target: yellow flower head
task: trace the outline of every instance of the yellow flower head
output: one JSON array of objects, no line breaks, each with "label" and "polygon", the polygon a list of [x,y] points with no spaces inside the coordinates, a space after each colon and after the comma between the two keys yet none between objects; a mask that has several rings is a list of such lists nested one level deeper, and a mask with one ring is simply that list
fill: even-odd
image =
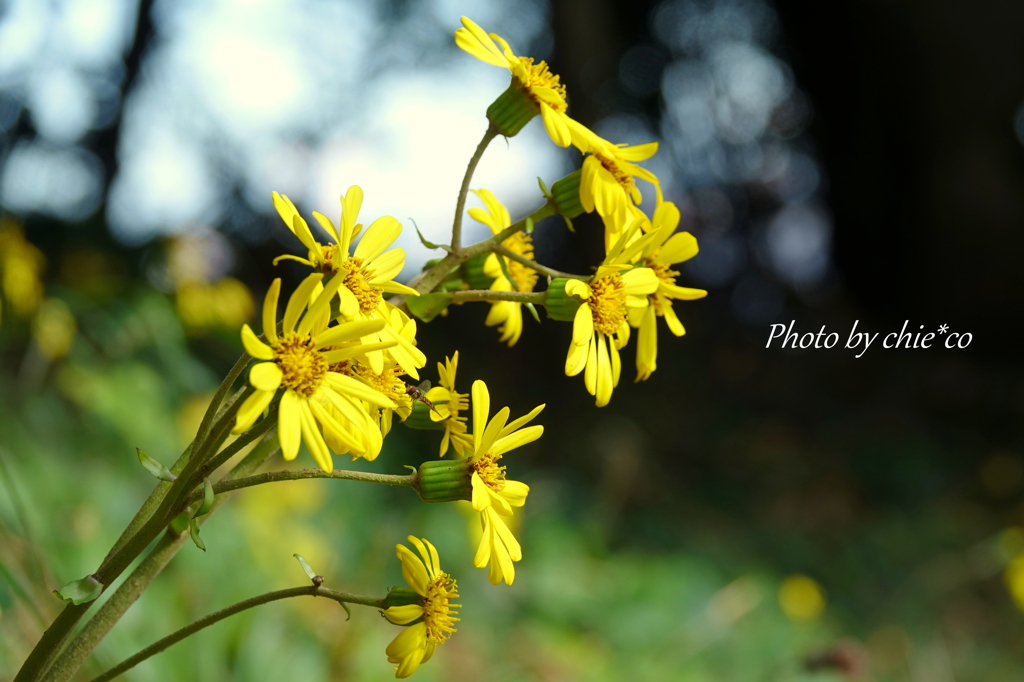
[{"label": "yellow flower head", "polygon": [[573,143],[586,157],[583,162],[580,186],[580,201],[585,211],[589,213],[595,210],[601,215],[610,231],[620,230],[631,222],[628,208],[641,203],[642,197],[635,181],[638,177],[660,188],[660,181],[654,174],[635,163],[649,158],[657,152],[658,143],[654,142],[635,146],[614,145],[575,121],[570,121]]},{"label": "yellow flower head", "polygon": [[388,662],[396,664],[396,678],[405,678],[414,673],[418,666],[431,658],[437,646],[447,640],[456,630],[453,624],[458,621],[456,608],[461,608],[460,604],[451,603],[452,599],[458,598],[457,582],[441,570],[437,550],[429,541],[410,536],[406,539],[418,550],[420,557],[403,545],[396,545],[397,556],[401,562],[403,576],[407,583],[421,599],[421,603],[390,607],[382,612],[393,624],[404,625],[418,621],[404,629],[387,647]]},{"label": "yellow flower head", "polygon": [[[356,222],[363,198],[362,188],[353,185],[345,196],[341,196],[342,212],[339,230],[326,216],[317,212],[312,213],[334,243],[323,246],[315,240],[307,224],[288,197],[273,192],[274,205],[284,222],[309,250],[308,259],[288,255],[275,258],[275,264],[283,259],[295,260],[327,274],[338,273],[344,280],[338,291],[341,318],[345,320],[383,319],[387,326],[363,339],[366,344],[395,341],[388,353],[410,376],[418,379],[418,369],[426,365],[426,357],[414,345],[415,323],[383,299],[383,293],[419,294],[415,290],[393,280],[404,266],[405,253],[402,248],[388,249],[401,233],[401,224],[391,216],[380,217],[368,227],[353,251],[352,246],[362,230],[362,225]],[[385,353],[376,350],[367,356],[374,373],[382,373],[386,364]],[[413,339],[406,333],[411,325]]]},{"label": "yellow flower head", "polygon": [[648,296],[658,290],[659,280],[653,269],[646,267],[634,267],[630,264],[655,236],[650,234],[634,240],[634,233],[640,227],[637,222],[623,234],[613,247],[595,275],[589,281],[571,280],[565,285],[565,293],[583,300],[573,321],[573,335],[565,366],[566,376],[574,376],[583,371],[586,390],[595,397],[598,408],[608,404],[614,388],[618,384],[621,368],[619,352],[628,342],[630,335],[628,320],[631,309],[647,307]]},{"label": "yellow flower head", "polygon": [[324,275],[314,272],[303,281],[289,299],[279,335],[276,320],[281,279],[275,279],[266,296],[263,310],[264,344],[247,325],[243,326],[241,336],[246,351],[260,362],[250,369],[249,380],[255,391],[239,408],[233,433],[240,433],[249,428],[270,404],[279,389],[283,389],[279,406],[278,435],[285,460],[293,460],[297,455],[300,444],[304,441],[317,464],[327,472],[333,469],[332,459],[320,427],[332,442],[344,445],[345,450],[372,459],[379,452],[380,432],[362,407],[363,402],[382,408],[395,408],[395,403],[357,379],[330,370],[331,365],[354,358],[364,358],[368,352],[391,346],[394,342],[360,343],[359,339],[384,327],[383,320],[361,320],[328,327],[329,304],[344,280],[336,275],[310,302]]},{"label": "yellow flower head", "polygon": [[15,314],[25,317],[36,309],[43,297],[43,288],[42,275],[45,264],[45,258],[40,250],[25,239],[22,224],[3,214],[0,218],[0,283],[0,288]]},{"label": "yellow flower head", "polygon": [[463,414],[469,407],[468,394],[456,392],[455,383],[459,354],[457,350],[451,358],[446,358],[444,366],[438,361],[439,386],[432,387],[425,396],[436,408],[430,411],[431,421],[444,421],[445,432],[439,450],[439,456],[443,457],[451,444],[460,456],[472,448],[472,438],[467,432],[467,417]]},{"label": "yellow flower head", "polygon": [[[514,81],[530,98],[541,115],[546,129],[553,142],[562,147],[568,146],[572,140],[569,125],[570,120],[566,113],[567,107],[565,86],[559,82],[559,76],[550,72],[548,65],[543,61],[535,64],[532,58],[516,56],[506,41],[495,33],[489,34],[467,17],[461,17],[463,27],[455,31],[456,44],[471,55],[484,62],[510,70]],[[495,41],[501,44],[500,50]]]},{"label": "yellow flower head", "polygon": [[[496,291],[532,292],[538,279],[537,272],[516,261],[492,252],[487,258],[484,265],[484,273],[494,279],[489,289]],[[490,311],[485,321],[486,326],[499,325],[500,340],[513,347],[521,335],[523,326],[522,303],[510,301],[492,302]],[[508,210],[489,190],[482,189],[475,192],[485,204],[486,209],[472,208],[468,211],[472,218],[488,226],[493,234],[497,234],[512,224]],[[534,255],[532,237],[523,230],[502,241],[502,245],[511,251],[533,261]]]},{"label": "yellow flower head", "polygon": [[472,387],[473,431],[473,453],[469,461],[473,472],[471,476],[473,509],[481,513],[481,521],[484,531],[474,559],[474,565],[479,568],[489,565],[489,580],[496,585],[503,579],[511,585],[515,576],[513,563],[522,558],[521,547],[502,519],[513,514],[512,507],[523,507],[530,488],[522,482],[506,479],[505,466],[498,464],[505,453],[538,439],[543,433],[543,425],[525,426],[544,409],[545,405],[538,406],[528,414],[511,422],[507,422],[510,412],[508,407],[503,408],[488,422],[490,403],[489,392],[485,383],[477,379]]},{"label": "yellow flower head", "polygon": [[675,233],[680,220],[679,209],[672,202],[660,202],[655,212],[648,234],[654,236],[643,249],[641,256],[643,264],[652,270],[658,279],[658,287],[649,297],[650,305],[645,308],[630,309],[629,319],[631,326],[639,328],[637,355],[637,381],[646,380],[656,368],[657,344],[656,317],[663,317],[671,332],[677,336],[685,335],[685,330],[672,308],[672,300],[696,300],[706,296],[708,291],[677,286],[675,281],[680,272],[673,270],[670,266],[690,259],[699,252],[696,238],[688,232]]}]

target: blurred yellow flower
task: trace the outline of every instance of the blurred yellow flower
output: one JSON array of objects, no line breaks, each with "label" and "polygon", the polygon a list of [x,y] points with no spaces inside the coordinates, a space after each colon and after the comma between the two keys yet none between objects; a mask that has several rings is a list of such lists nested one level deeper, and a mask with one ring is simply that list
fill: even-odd
[{"label": "blurred yellow flower", "polygon": [[390,607],[382,612],[393,624],[404,625],[412,623],[389,644],[386,650],[388,661],[396,664],[396,678],[406,678],[414,672],[420,664],[429,661],[438,645],[444,643],[456,629],[453,624],[458,621],[456,608],[461,608],[460,604],[451,603],[452,599],[458,598],[457,582],[441,569],[437,550],[429,541],[410,536],[406,539],[419,550],[419,557],[402,544],[396,545],[397,556],[402,564],[402,571],[405,581],[421,599],[419,603]]},{"label": "blurred yellow flower", "polygon": [[470,458],[473,509],[481,514],[482,537],[473,561],[476,568],[489,567],[489,581],[497,585],[503,578],[507,584],[512,584],[515,574],[513,562],[522,560],[521,547],[502,519],[513,515],[512,507],[522,507],[530,490],[526,484],[506,478],[506,467],[498,464],[505,453],[539,439],[545,428],[539,425],[527,426],[544,408],[543,403],[526,415],[511,422],[507,422],[510,412],[508,407],[503,408],[489,421],[490,398],[488,389],[484,381],[476,380],[472,387],[473,433],[473,453]]},{"label": "blurred yellow flower", "polygon": [[[480,60],[499,67],[510,69],[514,83],[528,96],[534,107],[541,115],[546,129],[553,142],[562,147],[568,146],[572,140],[567,113],[566,90],[558,75],[551,73],[545,61],[534,64],[533,58],[516,56],[506,41],[495,33],[489,34],[467,17],[461,17],[463,27],[456,30],[455,41],[460,48]],[[501,44],[500,50],[495,41]]]},{"label": "blurred yellow flower", "polygon": [[[538,279],[536,271],[501,255],[492,253],[487,256],[483,270],[485,274],[495,279],[489,289],[496,291],[532,292]],[[501,342],[508,342],[509,347],[515,345],[521,335],[523,326],[522,303],[510,301],[491,302],[491,309],[485,321],[486,326],[502,325],[499,329]],[[468,211],[472,218],[488,226],[493,234],[497,234],[512,224],[508,210],[489,190],[482,189],[475,192],[484,203],[486,209],[472,208]],[[532,260],[534,256],[532,237],[525,232],[520,231],[503,241],[502,245],[511,251]],[[505,277],[506,270],[511,278]]]},{"label": "blurred yellow flower", "polygon": [[235,328],[252,318],[254,311],[254,303],[249,289],[239,280],[229,277],[225,277],[213,283],[198,282],[194,281],[182,284],[176,293],[176,307],[179,317],[185,325],[192,328],[205,329],[218,327]]},{"label": "blurred yellow flower", "polygon": [[[275,329],[281,279],[275,279],[266,296],[263,311],[263,324],[266,343],[257,338],[248,325],[243,325],[241,338],[247,352],[261,362],[250,368],[249,380],[255,391],[239,408],[233,434],[247,430],[270,404],[279,388],[285,388],[279,404],[278,434],[284,459],[289,460],[296,458],[301,442],[305,442],[317,464],[327,472],[333,469],[332,457],[317,424],[333,443],[351,453],[373,459],[379,451],[380,432],[363,408],[363,403],[383,408],[395,408],[395,403],[361,381],[329,370],[331,364],[354,358],[365,358],[366,353],[392,344],[388,342],[366,345],[355,341],[385,326],[382,320],[355,321],[328,328],[325,314],[344,279],[336,275],[310,303],[310,296],[320,284],[323,274],[313,273],[302,282],[288,300],[280,337]],[[347,421],[344,425],[327,407],[333,407]]]},{"label": "blurred yellow flower", "polygon": [[783,613],[792,620],[799,621],[808,621],[817,619],[825,611],[826,601],[823,588],[810,577],[803,575],[791,575],[783,580],[778,591],[778,600]]},{"label": "blurred yellow flower", "polygon": [[447,453],[450,443],[459,455],[464,455],[466,451],[472,449],[472,438],[467,432],[467,419],[462,413],[469,408],[468,394],[456,392],[455,383],[459,354],[457,350],[452,357],[446,358],[444,364],[438,362],[439,386],[431,387],[425,396],[436,408],[430,412],[431,421],[444,421],[445,432],[440,445],[439,456],[443,457]]},{"label": "blurred yellow flower", "polygon": [[14,314],[21,316],[26,316],[33,312],[43,298],[43,289],[42,274],[45,264],[43,253],[24,238],[24,231],[21,223],[4,214],[0,219],[0,269],[2,292]]},{"label": "blurred yellow flower", "polygon": [[32,328],[32,338],[43,357],[52,362],[66,356],[73,344],[77,329],[76,321],[68,307],[61,299],[47,298],[39,306],[33,319]]}]

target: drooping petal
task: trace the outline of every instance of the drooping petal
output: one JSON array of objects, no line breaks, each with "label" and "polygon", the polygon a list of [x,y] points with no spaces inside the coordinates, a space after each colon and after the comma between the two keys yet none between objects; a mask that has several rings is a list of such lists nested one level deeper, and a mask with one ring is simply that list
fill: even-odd
[{"label": "drooping petal", "polygon": [[278,435],[281,446],[282,454],[285,460],[290,461],[296,458],[301,442],[301,426],[300,403],[302,399],[293,390],[286,390],[282,396],[279,407]]},{"label": "drooping petal", "polygon": [[265,391],[274,392],[279,388],[283,377],[283,373],[280,367],[274,362],[265,362],[256,364],[250,371],[249,376],[251,385],[259,391]]},{"label": "drooping petal", "polygon": [[529,492],[529,486],[519,481],[510,480],[506,480],[505,485],[500,494],[506,499],[511,506],[516,507],[522,507],[524,504]]},{"label": "drooping petal", "polygon": [[424,611],[422,606],[418,604],[409,604],[400,606],[392,606],[382,612],[386,618],[393,623],[400,625],[404,625],[413,621],[423,616]]},{"label": "drooping petal", "polygon": [[570,145],[572,141],[571,134],[568,127],[565,123],[563,115],[556,112],[549,106],[541,105],[540,108],[544,125],[552,141],[557,145],[561,147],[566,147]]},{"label": "drooping petal", "polygon": [[601,407],[607,405],[610,400],[612,393],[612,375],[606,337],[598,336],[598,342],[597,385],[596,395],[596,406]]},{"label": "drooping petal", "polygon": [[589,354],[590,344],[582,345],[577,345],[570,343],[565,369],[566,376],[575,376],[584,370]]},{"label": "drooping petal", "polygon": [[315,402],[310,400],[300,402],[299,414],[301,418],[300,423],[302,436],[312,457],[319,467],[327,473],[334,469],[331,454],[322,435],[318,429],[310,406]]},{"label": "drooping petal", "polygon": [[646,310],[639,330],[636,357],[637,376],[636,381],[646,380],[656,369],[657,343],[656,315],[653,306],[649,306]]},{"label": "drooping petal", "polygon": [[274,359],[275,355],[274,351],[257,337],[251,329],[248,324],[244,324],[241,333],[241,338],[243,346],[248,354],[254,358],[261,360],[270,360]]},{"label": "drooping petal", "polygon": [[232,434],[238,434],[247,430],[264,411],[269,405],[275,395],[275,391],[261,391],[257,390],[245,400],[239,408],[236,414],[236,422],[232,430]]},{"label": "drooping petal", "polygon": [[682,336],[686,333],[684,327],[677,317],[671,304],[663,306],[662,312],[667,325],[672,333],[676,336]]},{"label": "drooping petal", "polygon": [[590,305],[585,303],[578,308],[574,317],[573,328],[572,344],[579,346],[587,344],[592,337],[594,332],[593,315]]}]

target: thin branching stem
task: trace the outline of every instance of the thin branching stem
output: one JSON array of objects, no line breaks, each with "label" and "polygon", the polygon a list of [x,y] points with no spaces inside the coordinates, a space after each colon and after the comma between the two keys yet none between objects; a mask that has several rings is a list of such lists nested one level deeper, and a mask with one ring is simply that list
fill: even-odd
[{"label": "thin branching stem", "polygon": [[590,279],[588,276],[578,275],[562,272],[536,262],[524,256],[509,249],[501,244],[495,244],[491,247],[495,253],[517,262],[547,277],[586,280]]},{"label": "thin branching stem", "polygon": [[460,303],[478,301],[508,301],[521,303],[545,304],[546,298],[546,292],[520,292],[485,290],[464,290],[453,292],[452,303]]},{"label": "thin branching stem", "polygon": [[465,172],[457,199],[452,231],[451,252],[457,254],[461,248],[461,235],[464,209],[472,177],[488,145],[499,133],[494,123],[489,123],[488,127],[469,162]]}]

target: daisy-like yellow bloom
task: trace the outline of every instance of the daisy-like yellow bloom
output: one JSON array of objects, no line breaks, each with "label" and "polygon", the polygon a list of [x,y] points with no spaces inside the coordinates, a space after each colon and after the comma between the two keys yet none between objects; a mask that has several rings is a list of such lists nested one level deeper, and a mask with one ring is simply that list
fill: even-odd
[{"label": "daisy-like yellow bloom", "polygon": [[[566,89],[557,75],[552,73],[544,60],[535,64],[532,58],[516,56],[506,41],[495,33],[489,34],[467,17],[461,17],[463,27],[455,31],[455,43],[463,50],[480,60],[496,66],[509,69],[514,83],[528,96],[541,116],[546,129],[553,142],[562,147],[568,146],[572,140],[567,113]],[[495,41],[501,45],[500,50]]]},{"label": "daisy-like yellow bloom", "polygon": [[[485,274],[495,279],[489,288],[495,291],[532,292],[538,279],[538,273],[516,261],[491,252],[485,261],[483,270]],[[499,329],[501,342],[507,342],[510,348],[520,339],[523,326],[522,303],[510,301],[491,302],[491,308],[485,322],[487,326],[501,325]],[[509,211],[489,190],[482,189],[475,192],[485,204],[486,209],[470,208],[469,213],[472,218],[488,226],[493,234],[497,234],[512,225]],[[510,250],[531,260],[535,257],[532,236],[521,230],[503,241],[502,245]],[[511,279],[505,275],[506,270]]]},{"label": "daisy-like yellow bloom", "polygon": [[525,426],[544,409],[543,403],[521,418],[508,423],[509,407],[502,408],[489,422],[490,398],[488,389],[484,381],[476,380],[472,387],[473,433],[473,453],[470,458],[472,497],[471,503],[475,511],[480,512],[483,532],[473,563],[478,568],[489,566],[488,578],[492,584],[498,584],[503,578],[507,584],[512,584],[515,574],[513,562],[522,560],[521,547],[501,517],[512,517],[514,507],[523,507],[530,488],[526,484],[506,478],[506,467],[498,463],[505,453],[538,439],[543,433],[543,425]]},{"label": "daisy-like yellow bloom", "polygon": [[395,409],[381,408],[370,405],[366,406],[379,426],[382,436],[386,436],[390,431],[393,420],[393,414],[397,412],[402,421],[412,412],[412,400],[407,391],[407,383],[401,378],[405,373],[399,365],[393,363],[380,373],[374,372],[370,366],[357,360],[339,362],[331,366],[331,370],[359,379],[395,403]]},{"label": "daisy-like yellow bloom", "polygon": [[469,407],[469,395],[457,392],[455,388],[455,382],[459,356],[458,350],[452,357],[446,358],[444,364],[438,362],[439,386],[432,387],[425,396],[436,408],[429,413],[433,422],[444,421],[445,431],[439,449],[439,456],[443,457],[447,452],[450,444],[461,457],[473,447],[472,437],[467,433],[467,419],[463,414]]},{"label": "daisy-like yellow bloom", "polygon": [[242,327],[241,338],[246,351],[260,362],[250,369],[249,380],[255,391],[239,408],[232,433],[238,434],[248,429],[270,404],[279,389],[283,389],[279,406],[278,435],[285,460],[296,458],[301,442],[305,442],[316,463],[327,472],[333,469],[331,454],[318,427],[345,451],[362,455],[372,450],[381,438],[362,406],[363,402],[382,408],[396,408],[394,402],[361,381],[330,370],[332,364],[357,357],[393,344],[389,342],[370,344],[357,343],[360,339],[384,327],[383,320],[359,320],[328,328],[324,314],[343,282],[343,277],[335,276],[311,303],[309,298],[324,276],[314,272],[302,282],[289,299],[283,319],[281,333],[277,332],[276,318],[281,279],[275,279],[265,298],[262,319],[266,342],[260,341],[247,324]]},{"label": "daisy-like yellow bloom", "polygon": [[[308,225],[287,196],[273,192],[274,205],[285,224],[309,250],[307,258],[287,255],[276,258],[275,264],[283,259],[296,260],[326,274],[338,273],[344,280],[338,291],[341,317],[346,320],[385,320],[386,326],[362,340],[369,344],[387,341],[396,341],[389,352],[408,374],[418,379],[417,369],[426,365],[426,357],[402,333],[391,325],[393,307],[382,298],[384,293],[419,295],[417,291],[393,280],[404,267],[405,251],[399,247],[388,250],[401,232],[402,226],[394,217],[386,216],[377,219],[369,226],[353,250],[352,246],[362,231],[362,225],[357,222],[363,199],[362,188],[353,185],[341,199],[342,210],[339,230],[324,214],[313,212],[314,216],[333,242],[324,246],[316,241]],[[367,354],[374,372],[381,373],[385,365],[384,352],[377,351]]]},{"label": "daisy-like yellow bloom", "polygon": [[672,300],[695,300],[707,296],[706,290],[676,286],[675,281],[680,272],[670,269],[672,265],[688,260],[699,252],[696,238],[688,232],[675,233],[680,220],[679,209],[671,202],[661,202],[656,209],[649,233],[654,235],[641,252],[641,262],[655,274],[658,280],[658,287],[649,297],[650,305],[645,308],[630,309],[629,321],[632,326],[639,328],[636,364],[637,368],[637,381],[646,380],[656,368],[657,344],[656,317],[663,317],[670,331],[677,336],[685,335],[685,329],[673,310]]},{"label": "daisy-like yellow bloom", "polygon": [[657,153],[658,142],[632,146],[612,144],[575,121],[570,121],[573,143],[586,157],[581,168],[580,201],[585,211],[589,213],[595,210],[605,219],[605,224],[610,233],[608,242],[613,243],[617,237],[616,232],[631,223],[629,207],[641,204],[642,197],[635,178],[639,178],[659,187],[660,182],[656,175],[635,163],[647,159]]},{"label": "daisy-like yellow bloom", "polygon": [[619,352],[628,342],[630,335],[628,317],[630,309],[647,307],[648,296],[656,291],[659,285],[659,279],[652,269],[647,267],[634,267],[630,264],[654,238],[653,233],[635,240],[631,238],[640,225],[635,223],[618,240],[590,281],[570,280],[565,287],[565,293],[583,300],[573,321],[573,335],[565,366],[566,376],[574,376],[584,371],[585,387],[590,394],[595,396],[598,408],[607,405],[620,376],[621,362]]},{"label": "daisy-like yellow bloom", "polygon": [[421,599],[421,603],[393,606],[383,611],[384,616],[393,623],[400,625],[412,624],[402,631],[387,647],[386,654],[390,663],[396,664],[396,678],[406,678],[431,658],[437,646],[445,642],[456,629],[453,624],[458,621],[456,608],[461,608],[461,604],[455,604],[450,601],[458,597],[457,582],[441,569],[437,550],[429,541],[410,536],[406,539],[418,550],[420,557],[403,545],[396,545],[397,558],[401,561],[403,577],[409,586]]}]

